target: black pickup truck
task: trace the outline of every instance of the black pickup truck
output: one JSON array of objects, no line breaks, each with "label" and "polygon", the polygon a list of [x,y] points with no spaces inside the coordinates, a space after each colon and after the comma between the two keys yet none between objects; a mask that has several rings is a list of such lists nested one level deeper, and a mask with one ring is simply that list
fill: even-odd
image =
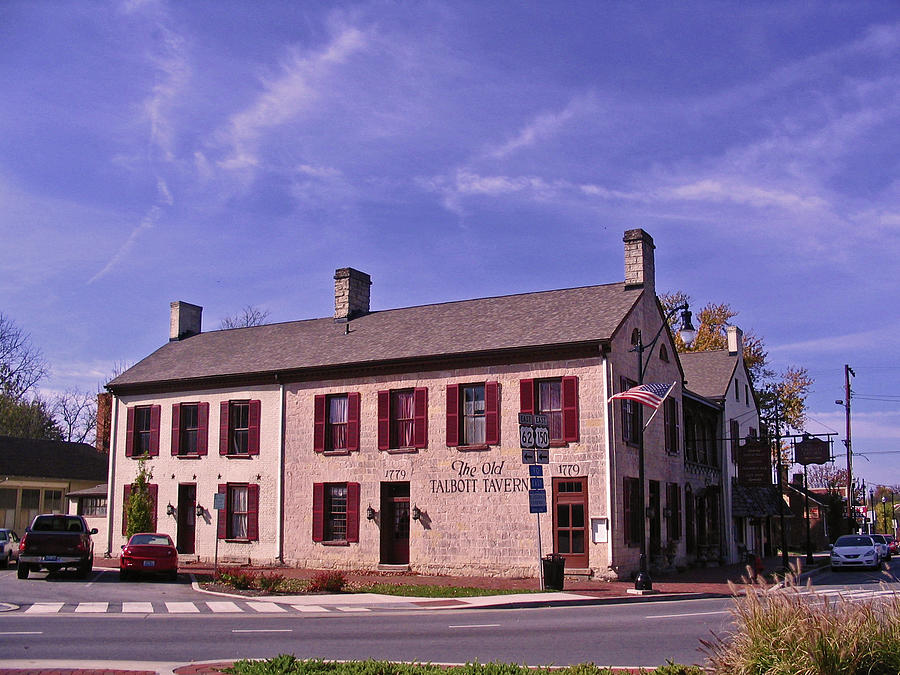
[{"label": "black pickup truck", "polygon": [[51,572],[67,568],[75,568],[79,577],[84,578],[90,574],[93,564],[93,543],[90,536],[97,533],[97,528],[89,529],[83,516],[58,514],[42,514],[35,517],[20,541],[17,573],[18,579],[26,579],[30,571],[45,569]]}]

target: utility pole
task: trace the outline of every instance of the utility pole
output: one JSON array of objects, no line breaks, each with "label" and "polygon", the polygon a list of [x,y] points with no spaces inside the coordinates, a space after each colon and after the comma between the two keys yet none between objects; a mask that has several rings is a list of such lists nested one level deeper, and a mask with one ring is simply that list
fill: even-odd
[{"label": "utility pole", "polygon": [[847,503],[847,516],[853,530],[855,531],[855,515],[853,510],[852,465],[851,419],[851,392],[850,379],[851,375],[855,377],[855,373],[849,365],[845,364],[844,368],[845,380],[845,400],[844,400],[846,424],[846,431],[845,442],[847,454],[847,484],[848,488]]},{"label": "utility pole", "polygon": [[779,519],[782,565],[783,570],[786,574],[790,569],[789,557],[787,545],[787,536],[785,526],[784,479],[782,467],[781,438],[779,414],[779,390],[776,386],[774,390],[774,415],[776,446],[776,457],[777,477],[779,496]]}]

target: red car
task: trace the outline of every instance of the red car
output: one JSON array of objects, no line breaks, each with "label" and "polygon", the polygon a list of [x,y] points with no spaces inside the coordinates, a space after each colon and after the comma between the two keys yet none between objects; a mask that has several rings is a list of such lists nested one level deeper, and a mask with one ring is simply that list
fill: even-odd
[{"label": "red car", "polygon": [[133,575],[137,576],[144,573],[163,574],[173,581],[177,579],[178,554],[171,538],[167,534],[155,533],[137,533],[132,536],[127,544],[123,545],[120,560],[120,580],[125,580]]}]

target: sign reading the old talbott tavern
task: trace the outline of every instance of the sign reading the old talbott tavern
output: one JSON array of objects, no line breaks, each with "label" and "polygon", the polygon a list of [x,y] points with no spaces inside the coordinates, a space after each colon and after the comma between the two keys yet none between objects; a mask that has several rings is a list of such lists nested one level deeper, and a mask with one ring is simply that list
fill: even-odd
[{"label": "sign reading the old talbott tavern", "polygon": [[740,446],[739,461],[739,484],[746,486],[768,486],[772,484],[772,458],[770,446],[766,443],[756,440],[748,440],[744,445]]},{"label": "sign reading the old talbott tavern", "polygon": [[830,452],[829,443],[822,439],[814,437],[806,437],[795,445],[795,462],[802,465],[815,464],[824,464],[830,461]]}]

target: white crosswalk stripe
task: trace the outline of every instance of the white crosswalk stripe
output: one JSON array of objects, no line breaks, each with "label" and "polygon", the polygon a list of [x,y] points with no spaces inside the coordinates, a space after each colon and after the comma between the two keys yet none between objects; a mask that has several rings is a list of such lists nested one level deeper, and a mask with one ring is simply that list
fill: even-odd
[{"label": "white crosswalk stripe", "polygon": [[135,614],[199,614],[203,613],[224,614],[255,613],[259,614],[314,613],[351,613],[372,612],[372,608],[355,605],[330,606],[299,604],[280,604],[275,602],[246,600],[236,601],[223,601],[167,601],[154,607],[153,603],[146,601],[124,601],[120,604],[105,602],[84,602],[66,605],[62,602],[38,602],[23,608],[23,613],[36,614],[93,614],[110,613]]},{"label": "white crosswalk stripe", "polygon": [[248,606],[255,611],[261,613],[283,613],[287,611],[285,608],[270,602],[247,602]]},{"label": "white crosswalk stripe", "polygon": [[236,603],[229,601],[207,601],[206,604],[213,613],[239,613],[243,611]]},{"label": "white crosswalk stripe", "polygon": [[82,602],[77,605],[75,609],[75,613],[105,613],[108,609],[109,603],[105,602]]},{"label": "white crosswalk stripe", "polygon": [[151,602],[122,602],[122,613],[153,613],[153,607]]},{"label": "white crosswalk stripe", "polygon": [[166,602],[165,604],[168,612],[173,614],[180,613],[199,613],[200,611],[198,607],[192,602]]},{"label": "white crosswalk stripe", "polygon": [[26,613],[43,614],[58,613],[63,607],[64,603],[35,603],[25,611]]}]

